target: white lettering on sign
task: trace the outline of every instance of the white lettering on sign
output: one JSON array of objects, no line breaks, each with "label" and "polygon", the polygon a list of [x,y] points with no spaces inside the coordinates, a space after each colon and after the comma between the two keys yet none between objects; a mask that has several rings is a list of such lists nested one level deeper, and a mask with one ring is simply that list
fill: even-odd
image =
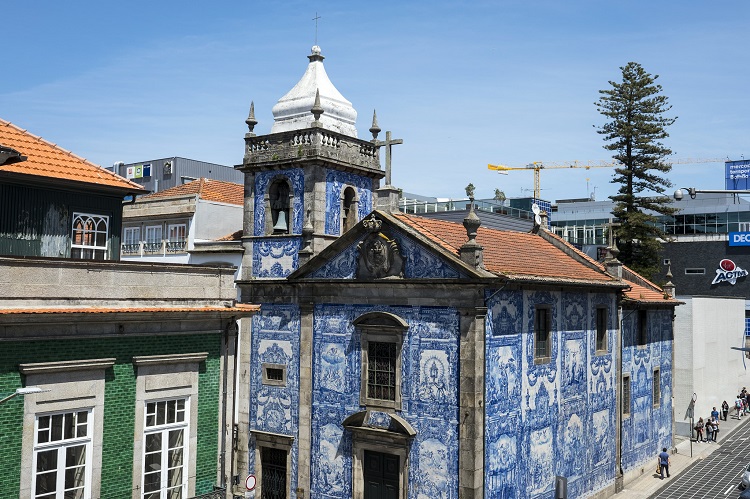
[{"label": "white lettering on sign", "polygon": [[716,271],[716,275],[711,284],[718,284],[724,282],[728,282],[733,285],[736,284],[737,279],[748,276],[748,271],[743,269],[738,266],[731,260],[727,259],[720,260],[719,268]]}]

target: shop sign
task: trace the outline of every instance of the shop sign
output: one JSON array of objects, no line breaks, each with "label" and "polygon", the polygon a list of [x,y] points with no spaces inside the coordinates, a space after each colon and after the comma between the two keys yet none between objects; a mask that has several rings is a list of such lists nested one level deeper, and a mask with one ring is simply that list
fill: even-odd
[{"label": "shop sign", "polygon": [[750,232],[729,232],[729,246],[750,246]]},{"label": "shop sign", "polygon": [[748,275],[748,271],[741,268],[735,264],[732,260],[726,259],[722,259],[719,264],[719,267],[716,271],[716,276],[711,284],[718,284],[724,282],[728,282],[733,285],[735,284],[738,278],[745,277]]}]

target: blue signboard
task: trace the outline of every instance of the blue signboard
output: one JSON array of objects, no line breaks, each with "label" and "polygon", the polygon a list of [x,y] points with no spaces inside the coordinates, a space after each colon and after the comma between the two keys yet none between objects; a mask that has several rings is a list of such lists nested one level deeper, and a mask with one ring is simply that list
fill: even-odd
[{"label": "blue signboard", "polygon": [[750,190],[750,160],[743,160],[741,161],[729,161],[725,162],[725,190]]},{"label": "blue signboard", "polygon": [[750,232],[729,232],[729,246],[750,246]]}]

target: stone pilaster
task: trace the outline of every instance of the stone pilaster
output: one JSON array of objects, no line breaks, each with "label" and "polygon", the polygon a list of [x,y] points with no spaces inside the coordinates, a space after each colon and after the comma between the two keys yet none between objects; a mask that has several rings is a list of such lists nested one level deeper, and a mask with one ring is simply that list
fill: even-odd
[{"label": "stone pilaster", "polygon": [[245,489],[244,485],[248,474],[249,466],[250,391],[251,381],[250,377],[251,353],[252,318],[244,318],[239,321],[239,336],[237,344],[237,370],[235,374],[239,391],[236,395],[237,399],[237,419],[235,423],[235,433],[236,437],[233,442],[234,456],[233,474],[238,477],[238,483],[230,489],[237,495],[244,495]]},{"label": "stone pilaster", "polygon": [[298,470],[296,498],[310,498],[311,435],[312,376],[313,338],[313,304],[301,304],[300,309],[300,327],[299,406],[298,451]]},{"label": "stone pilaster", "polygon": [[400,189],[387,185],[380,188],[375,191],[375,205],[376,209],[390,213],[398,212],[399,208],[399,202],[401,193]]},{"label": "stone pilaster", "polygon": [[483,307],[460,310],[460,335],[459,410],[459,466],[458,471],[459,499],[483,498],[484,484],[484,404],[485,384],[484,380],[485,364],[485,322],[487,309]]}]

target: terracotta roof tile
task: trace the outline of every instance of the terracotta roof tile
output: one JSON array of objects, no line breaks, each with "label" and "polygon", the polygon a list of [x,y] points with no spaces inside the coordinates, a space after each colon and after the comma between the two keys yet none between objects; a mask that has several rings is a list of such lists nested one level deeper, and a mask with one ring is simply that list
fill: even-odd
[{"label": "terracotta roof tile", "polygon": [[39,137],[33,135],[11,123],[0,119],[0,145],[13,148],[27,157],[26,161],[0,166],[0,172],[5,172],[67,180],[122,189],[132,192],[137,191],[144,191],[143,187],[136,183],[126,179]]},{"label": "terracotta roof tile", "polygon": [[198,306],[194,307],[186,306],[144,307],[65,307],[43,308],[0,308],[0,315],[13,315],[32,314],[36,315],[51,314],[74,314],[78,313],[93,314],[126,313],[204,313],[227,312],[245,313],[256,312],[260,310],[260,306],[249,304],[236,304],[230,307],[220,306]]},{"label": "terracotta roof tile", "polygon": [[216,239],[216,241],[241,241],[243,234],[243,230],[241,229],[239,230],[234,232]]},{"label": "terracotta roof tile", "polygon": [[243,206],[244,202],[244,186],[236,183],[210,179],[202,177],[196,180],[151,194],[142,196],[142,199],[155,199],[197,194],[202,199],[208,201],[212,201]]},{"label": "terracotta roof tile", "polygon": [[[487,270],[498,275],[513,276],[526,276],[592,281],[611,282],[615,280],[601,269],[594,268],[579,261],[559,249],[538,235],[512,231],[504,231],[480,227],[477,233],[477,242],[483,246],[483,261]],[[442,220],[431,219],[400,213],[394,213],[395,217],[419,232],[455,255],[459,255],[459,249],[467,240],[466,230],[463,225]]]}]

